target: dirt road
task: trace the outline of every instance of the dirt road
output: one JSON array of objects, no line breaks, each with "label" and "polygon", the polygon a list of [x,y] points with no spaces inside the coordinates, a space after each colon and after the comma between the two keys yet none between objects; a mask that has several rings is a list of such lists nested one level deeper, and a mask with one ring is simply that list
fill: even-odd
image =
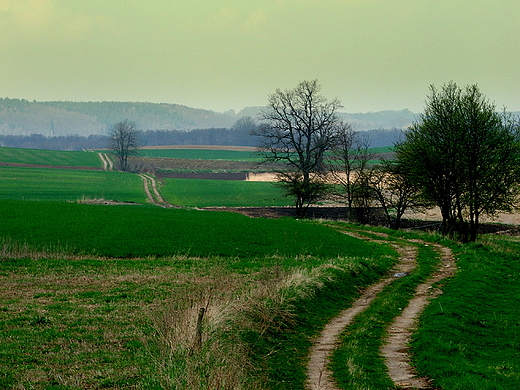
[{"label": "dirt road", "polygon": [[[431,389],[427,379],[416,376],[409,362],[408,345],[412,332],[415,328],[417,318],[429,302],[433,284],[454,273],[455,267],[452,254],[447,247],[435,246],[442,254],[442,261],[438,271],[424,283],[417,287],[414,296],[409,304],[388,328],[386,340],[381,352],[387,366],[389,375],[396,385],[402,388]],[[320,336],[314,343],[310,353],[307,377],[307,388],[314,390],[336,390],[337,388],[332,378],[332,373],[328,368],[329,359],[338,341],[338,337],[353,320],[357,314],[368,308],[377,294],[396,279],[395,275],[410,273],[416,267],[417,246],[409,245],[395,246],[399,254],[399,260],[393,270],[392,275],[372,285],[355,301],[351,307],[345,310],[327,324]],[[355,235],[360,238],[365,237]]]},{"label": "dirt road", "polygon": [[137,174],[143,180],[143,184],[145,192],[146,193],[148,202],[164,208],[170,208],[174,207],[174,206],[165,201],[160,194],[157,187],[157,180],[152,176],[145,174]]}]

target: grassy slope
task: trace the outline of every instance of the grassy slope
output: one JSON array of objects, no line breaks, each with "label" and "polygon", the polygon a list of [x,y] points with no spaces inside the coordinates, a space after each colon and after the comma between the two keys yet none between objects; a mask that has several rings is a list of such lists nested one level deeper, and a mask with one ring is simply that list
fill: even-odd
[{"label": "grassy slope", "polygon": [[291,198],[284,197],[280,189],[276,187],[271,183],[265,182],[257,182],[214,180],[180,179],[164,179],[164,184],[161,188],[165,200],[175,205],[193,207],[228,207],[251,206],[279,206],[292,205],[293,202]]},{"label": "grassy slope", "polygon": [[78,151],[60,151],[33,149],[14,148],[0,147],[0,162],[34,164],[73,166],[102,167],[102,163],[97,153]]},{"label": "grassy slope", "polygon": [[518,304],[520,297],[520,264],[518,257],[520,246],[518,238],[497,237],[482,237],[482,243],[458,247],[457,263],[460,269],[455,278],[446,284],[443,294],[428,307],[421,319],[421,326],[413,342],[414,360],[420,372],[430,375],[434,379],[434,383],[444,389],[514,390],[520,387],[520,308]]},{"label": "grassy slope", "polygon": [[120,201],[128,201],[144,203],[146,199],[141,180],[138,176],[126,173],[116,172],[85,171],[53,169],[0,167],[0,199],[50,200],[67,200],[74,201],[84,198],[101,198]]}]

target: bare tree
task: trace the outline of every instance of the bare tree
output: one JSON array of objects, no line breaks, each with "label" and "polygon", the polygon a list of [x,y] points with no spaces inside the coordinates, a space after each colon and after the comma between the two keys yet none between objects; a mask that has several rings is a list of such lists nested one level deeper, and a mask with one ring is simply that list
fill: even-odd
[{"label": "bare tree", "polygon": [[333,192],[334,197],[345,201],[348,207],[348,220],[352,219],[352,211],[355,206],[361,213],[357,218],[364,220],[367,215],[367,210],[370,205],[371,200],[369,187],[368,185],[369,175],[367,175],[370,160],[374,159],[374,154],[369,151],[370,141],[368,135],[355,131],[349,123],[342,123],[338,126],[334,135],[333,142],[329,159],[329,175],[336,188]]},{"label": "bare tree", "polygon": [[369,176],[369,184],[373,198],[380,204],[386,216],[388,227],[397,230],[400,228],[402,218],[406,210],[410,209],[415,211],[419,211],[432,205],[421,196],[420,188],[414,182],[410,180],[405,166],[394,161],[383,160],[380,165],[373,168]]},{"label": "bare tree", "polygon": [[114,152],[117,157],[120,170],[125,171],[128,169],[128,158],[137,154],[136,150],[139,146],[138,137],[138,132],[136,129],[136,122],[125,120],[114,125],[111,131],[109,141],[109,146]]},{"label": "bare tree", "polygon": [[276,90],[269,98],[267,108],[262,111],[259,116],[261,125],[252,133],[260,138],[258,150],[265,162],[283,162],[286,169],[279,170],[277,176],[279,184],[284,190],[286,195],[295,196],[296,213],[298,217],[303,217],[309,205],[322,198],[328,189],[328,185],[322,175],[325,173],[324,158],[326,153],[331,147],[334,135],[341,123],[336,113],[341,106],[338,98],[330,101],[320,94],[321,87],[317,80],[300,82],[297,87],[291,90]]}]

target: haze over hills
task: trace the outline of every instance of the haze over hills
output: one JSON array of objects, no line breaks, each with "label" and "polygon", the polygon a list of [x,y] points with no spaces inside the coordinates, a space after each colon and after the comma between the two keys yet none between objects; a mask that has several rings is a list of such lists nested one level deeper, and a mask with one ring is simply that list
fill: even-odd
[{"label": "haze over hills", "polygon": [[[107,135],[114,124],[125,119],[136,121],[139,130],[178,130],[189,131],[195,129],[222,128],[231,128],[236,121],[242,117],[247,116],[255,118],[263,107],[247,107],[237,113],[232,110],[222,113],[175,104],[164,104],[140,102],[78,102],[56,101],[41,102],[18,99],[0,98],[0,135],[23,135],[40,134],[47,137],[73,135],[87,136],[92,135]],[[365,113],[340,113],[341,117],[353,125],[356,130],[389,129],[395,128],[402,129],[411,124],[415,118],[415,114],[406,109],[399,111],[385,111]]]}]

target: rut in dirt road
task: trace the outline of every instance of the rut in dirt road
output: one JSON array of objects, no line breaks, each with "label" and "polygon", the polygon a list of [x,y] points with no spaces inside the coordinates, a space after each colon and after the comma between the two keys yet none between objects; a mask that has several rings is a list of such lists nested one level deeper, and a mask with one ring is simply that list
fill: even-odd
[{"label": "rut in dirt road", "polygon": [[175,207],[168,203],[163,199],[158,190],[157,186],[157,182],[155,178],[149,175],[145,174],[137,174],[143,181],[144,189],[147,196],[147,200],[151,203],[164,208],[170,208]]},{"label": "rut in dirt road", "polygon": [[408,388],[415,389],[432,389],[427,379],[416,376],[410,362],[410,357],[408,353],[408,347],[412,333],[417,328],[417,319],[421,313],[433,297],[439,294],[439,291],[432,291],[432,285],[445,278],[454,275],[456,269],[453,255],[450,249],[439,245],[434,245],[442,256],[439,269],[425,282],[417,286],[413,297],[410,301],[408,305],[389,327],[387,333],[386,344],[382,346],[381,351],[388,369],[388,374],[396,385],[404,389]]},{"label": "rut in dirt road", "polygon": [[[426,379],[416,377],[409,363],[410,359],[407,352],[409,339],[417,318],[429,301],[428,293],[432,284],[453,273],[453,257],[447,248],[438,246],[443,252],[443,261],[438,272],[424,283],[417,287],[416,292],[409,305],[388,329],[388,335],[386,343],[381,352],[385,359],[389,375],[397,386],[421,389],[431,389]],[[353,320],[356,315],[368,308],[375,297],[380,292],[396,278],[393,276],[389,276],[367,288],[360,298],[355,301],[350,308],[345,310],[327,324],[320,336],[314,343],[310,352],[307,376],[307,388],[314,390],[338,390],[331,373],[328,367],[330,357],[338,341],[338,337]],[[399,261],[393,269],[392,274],[401,273],[410,273],[416,266],[417,247],[413,246],[395,246],[399,253]],[[359,238],[366,238],[355,235]]]}]

